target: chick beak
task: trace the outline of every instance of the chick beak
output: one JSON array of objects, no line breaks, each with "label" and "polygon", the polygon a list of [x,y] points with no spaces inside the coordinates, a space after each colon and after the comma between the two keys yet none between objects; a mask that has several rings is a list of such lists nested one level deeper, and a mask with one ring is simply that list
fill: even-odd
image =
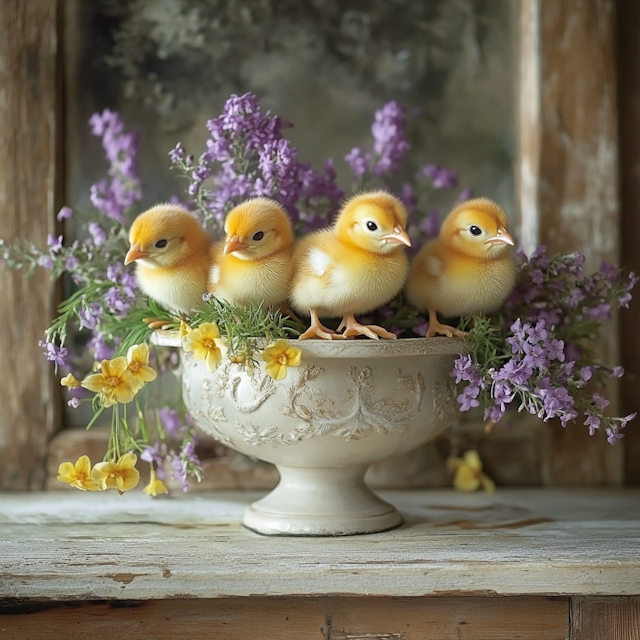
[{"label": "chick beak", "polygon": [[497,235],[487,240],[486,243],[491,246],[494,246],[502,244],[506,244],[514,246],[514,242],[512,237],[507,231],[504,227],[499,227]]},{"label": "chick beak", "polygon": [[395,227],[393,233],[382,236],[380,237],[386,242],[400,244],[404,244],[409,247],[411,247],[411,241],[406,231],[400,227]]},{"label": "chick beak", "polygon": [[147,258],[150,256],[149,252],[143,251],[140,243],[134,243],[130,248],[125,257],[124,264],[126,265],[132,262],[142,258]]},{"label": "chick beak", "polygon": [[241,242],[238,235],[234,235],[227,241],[224,247],[223,254],[225,256],[236,251],[241,250],[247,249],[249,245],[245,243]]}]

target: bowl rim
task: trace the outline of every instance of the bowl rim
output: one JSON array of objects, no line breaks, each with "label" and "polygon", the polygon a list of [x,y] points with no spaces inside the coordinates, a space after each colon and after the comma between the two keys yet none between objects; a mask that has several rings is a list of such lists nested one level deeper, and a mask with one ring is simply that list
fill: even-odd
[{"label": "bowl rim", "polygon": [[[377,341],[369,339],[327,341],[323,340],[307,340],[289,339],[288,343],[301,349],[303,358],[383,358],[409,356],[452,355],[464,353],[464,339],[439,336],[427,338],[400,338],[396,340],[381,340]],[[182,346],[178,331],[156,330],[151,338],[151,342],[157,346],[174,347],[178,348]],[[266,346],[266,342],[263,338],[259,340]]]}]

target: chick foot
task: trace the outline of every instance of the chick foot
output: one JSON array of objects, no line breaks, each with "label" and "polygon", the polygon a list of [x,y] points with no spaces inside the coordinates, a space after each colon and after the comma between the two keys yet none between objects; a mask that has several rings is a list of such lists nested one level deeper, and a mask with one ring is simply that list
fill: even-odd
[{"label": "chick foot", "polygon": [[467,335],[467,332],[461,330],[441,323],[438,321],[436,312],[429,311],[429,327],[425,337],[433,337],[437,335],[444,335],[448,337],[463,337]]},{"label": "chick foot", "polygon": [[397,339],[396,335],[387,331],[381,327],[374,325],[363,325],[357,322],[352,312],[344,315],[344,316],[338,330],[344,329],[342,336],[348,339],[360,335],[364,335],[377,341],[380,337],[388,339]]},{"label": "chick foot", "polygon": [[309,329],[299,336],[299,340],[303,340],[317,338],[329,340],[343,339],[343,336],[328,328],[321,324],[316,311],[312,308],[311,313],[311,325]]}]

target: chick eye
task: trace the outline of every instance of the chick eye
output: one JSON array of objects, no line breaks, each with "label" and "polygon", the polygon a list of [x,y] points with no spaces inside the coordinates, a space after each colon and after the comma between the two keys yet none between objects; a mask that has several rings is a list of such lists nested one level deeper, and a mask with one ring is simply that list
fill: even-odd
[{"label": "chick eye", "polygon": [[367,227],[370,231],[374,231],[378,229],[378,227],[375,222],[371,221],[368,221],[367,223]]},{"label": "chick eye", "polygon": [[254,241],[258,241],[262,240],[264,236],[264,232],[260,231],[256,233],[255,233],[252,238]]},{"label": "chick eye", "polygon": [[480,236],[482,233],[482,229],[476,225],[472,225],[469,229],[469,232],[474,236]]},{"label": "chick eye", "polygon": [[165,239],[161,239],[155,243],[155,247],[158,248],[164,248],[167,244],[167,240]]}]

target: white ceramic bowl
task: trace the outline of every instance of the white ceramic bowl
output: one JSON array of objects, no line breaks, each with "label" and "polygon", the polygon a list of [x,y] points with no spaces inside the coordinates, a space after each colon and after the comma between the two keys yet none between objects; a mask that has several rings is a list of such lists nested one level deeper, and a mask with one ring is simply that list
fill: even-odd
[{"label": "white ceramic bowl", "polygon": [[[190,353],[181,351],[183,396],[187,409],[203,430],[227,446],[246,455],[276,464],[281,477],[277,488],[247,509],[243,522],[250,529],[266,535],[345,535],[376,532],[393,528],[402,523],[400,514],[366,487],[363,477],[370,463],[412,450],[441,433],[455,418],[455,385],[450,373],[463,342],[445,338],[422,338],[391,341],[354,340],[346,341],[290,341],[303,350],[301,366],[289,368],[286,378],[278,382],[266,375],[263,362],[248,375],[243,365],[225,360],[218,370],[212,373]],[[159,332],[154,342],[160,345],[180,347],[179,338]]]}]

